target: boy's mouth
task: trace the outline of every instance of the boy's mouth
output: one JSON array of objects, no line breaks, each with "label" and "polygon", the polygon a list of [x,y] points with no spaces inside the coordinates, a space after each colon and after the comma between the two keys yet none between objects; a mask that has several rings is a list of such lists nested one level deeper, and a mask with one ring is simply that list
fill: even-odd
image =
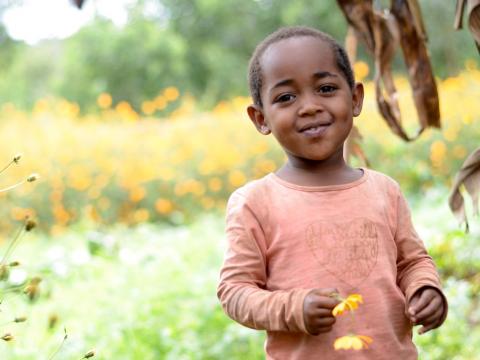
[{"label": "boy's mouth", "polygon": [[311,136],[316,136],[320,135],[324,132],[325,132],[328,127],[333,123],[331,122],[316,122],[305,125],[301,128],[300,128],[299,132],[303,133],[304,135]]}]

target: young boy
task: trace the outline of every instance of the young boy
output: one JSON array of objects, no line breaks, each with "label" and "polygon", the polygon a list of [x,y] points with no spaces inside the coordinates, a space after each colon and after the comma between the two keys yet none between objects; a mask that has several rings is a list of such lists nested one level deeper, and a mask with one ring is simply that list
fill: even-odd
[{"label": "young boy", "polygon": [[[418,332],[423,333],[441,325],[446,317],[447,303],[434,265],[412,225],[408,206],[397,183],[388,177],[372,170],[351,168],[344,162],[343,145],[352,127],[353,117],[360,115],[363,98],[363,85],[355,82],[345,50],[328,35],[305,26],[279,29],[258,45],[250,61],[249,82],[254,104],[248,107],[248,115],[260,133],[264,135],[272,133],[287,155],[287,162],[277,172],[247,184],[233,193],[228,203],[226,231],[228,244],[218,290],[218,296],[227,314],[236,321],[246,326],[267,331],[266,349],[267,359],[416,359],[417,352],[412,340],[412,325],[424,325]],[[331,311],[339,302],[332,294],[345,296],[354,293],[362,294],[364,302],[356,312],[354,323],[346,314],[336,320]],[[356,352],[343,350],[335,351],[333,345],[335,338],[358,334],[370,336],[374,340],[367,349]]]}]

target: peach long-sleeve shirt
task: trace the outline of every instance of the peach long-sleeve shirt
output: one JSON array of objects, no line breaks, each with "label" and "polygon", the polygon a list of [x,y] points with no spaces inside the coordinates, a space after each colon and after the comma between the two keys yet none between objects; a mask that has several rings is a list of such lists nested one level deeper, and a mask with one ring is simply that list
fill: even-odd
[{"label": "peach long-sleeve shirt", "polygon": [[[440,289],[439,277],[432,261],[412,225],[409,208],[396,182],[384,175],[364,168],[364,175],[355,182],[340,185],[316,187],[299,186],[285,181],[273,174],[247,184],[233,193],[228,203],[226,222],[227,248],[218,286],[218,296],[225,311],[231,318],[248,327],[268,331],[265,346],[267,359],[281,360],[286,359],[417,359],[417,352],[412,340],[412,326],[405,314],[406,303],[420,287],[429,286]],[[356,292],[362,295],[364,302],[355,313],[353,327],[349,314],[338,317],[332,331],[315,336],[309,334],[304,324],[303,305],[305,296],[312,288],[337,288],[343,296]],[[333,350],[334,339],[352,332],[374,338],[369,348],[359,351]]]}]

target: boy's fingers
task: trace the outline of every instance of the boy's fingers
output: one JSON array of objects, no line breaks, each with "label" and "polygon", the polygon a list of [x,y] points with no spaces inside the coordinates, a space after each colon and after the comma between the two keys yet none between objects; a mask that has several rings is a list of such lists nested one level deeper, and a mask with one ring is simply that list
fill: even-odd
[{"label": "boy's fingers", "polygon": [[338,295],[338,290],[334,288],[320,288],[314,290],[313,294],[317,297],[315,301],[316,307],[319,309],[325,308],[329,309],[333,309],[338,303],[339,301],[336,297],[337,293]]},{"label": "boy's fingers", "polygon": [[316,304],[316,308],[319,310],[325,309],[329,312],[329,316],[332,316],[332,312],[333,308],[340,302],[337,300],[332,298],[328,298],[324,296],[322,296]]},{"label": "boy's fingers", "polygon": [[421,335],[431,330],[432,328],[429,327],[431,326],[423,326],[418,330],[418,334]]},{"label": "boy's fingers", "polygon": [[323,307],[319,307],[315,309],[314,315],[320,318],[334,318],[333,314],[332,313],[332,309]]},{"label": "boy's fingers", "polygon": [[437,322],[434,322],[434,323],[427,325],[422,326],[418,331],[418,334],[423,334],[437,327],[439,327],[438,326]]},{"label": "boy's fingers", "polygon": [[442,303],[442,299],[435,297],[424,308],[417,312],[413,316],[413,317],[417,322],[420,321],[426,321],[426,319],[430,317],[437,312],[442,311],[443,309]]},{"label": "boy's fingers", "polygon": [[339,294],[338,290],[335,288],[319,288],[317,289],[316,289],[315,293],[318,295],[330,297],[332,297]]},{"label": "boy's fingers", "polygon": [[424,289],[426,290],[422,291],[418,297],[416,296],[413,298],[409,307],[409,315],[414,316],[418,313],[431,302],[431,300],[436,297],[434,296],[436,295],[434,291],[429,291],[429,289]]},{"label": "boy's fingers", "polygon": [[318,328],[325,327],[331,327],[336,321],[337,320],[333,317],[323,317],[319,319],[318,318],[315,324]]},{"label": "boy's fingers", "polygon": [[437,324],[440,319],[441,319],[443,312],[443,307],[440,307],[436,309],[432,313],[427,316],[423,318],[417,318],[416,321],[417,324],[421,324],[425,326],[427,326],[431,324]]},{"label": "boy's fingers", "polygon": [[416,296],[412,297],[409,304],[408,309],[406,312],[406,314],[409,318],[410,317],[415,313],[416,305],[418,301],[419,296]]}]

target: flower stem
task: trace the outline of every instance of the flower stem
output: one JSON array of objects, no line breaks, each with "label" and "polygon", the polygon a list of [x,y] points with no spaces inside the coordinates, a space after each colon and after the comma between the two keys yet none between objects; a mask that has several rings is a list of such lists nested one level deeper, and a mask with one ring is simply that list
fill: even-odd
[{"label": "flower stem", "polygon": [[26,180],[23,180],[19,182],[18,183],[7,187],[2,189],[0,189],[0,193],[3,192],[5,192],[13,189],[25,183]]},{"label": "flower stem", "polygon": [[11,160],[1,171],[0,169],[0,173],[4,172],[6,170],[14,163],[16,162],[13,160]]},{"label": "flower stem", "polygon": [[68,336],[67,331],[66,333],[66,329],[64,326],[64,332],[65,334],[62,341],[55,351],[52,354],[48,359],[48,360],[52,360],[57,354],[63,346]]},{"label": "flower stem", "polygon": [[351,321],[350,325],[352,333],[354,333],[354,329],[356,328],[356,319],[353,308],[350,312],[351,314]]},{"label": "flower stem", "polygon": [[23,233],[26,225],[22,224],[15,236],[10,242],[6,251],[0,263],[0,265],[4,265],[5,264],[15,245],[18,241]]}]

